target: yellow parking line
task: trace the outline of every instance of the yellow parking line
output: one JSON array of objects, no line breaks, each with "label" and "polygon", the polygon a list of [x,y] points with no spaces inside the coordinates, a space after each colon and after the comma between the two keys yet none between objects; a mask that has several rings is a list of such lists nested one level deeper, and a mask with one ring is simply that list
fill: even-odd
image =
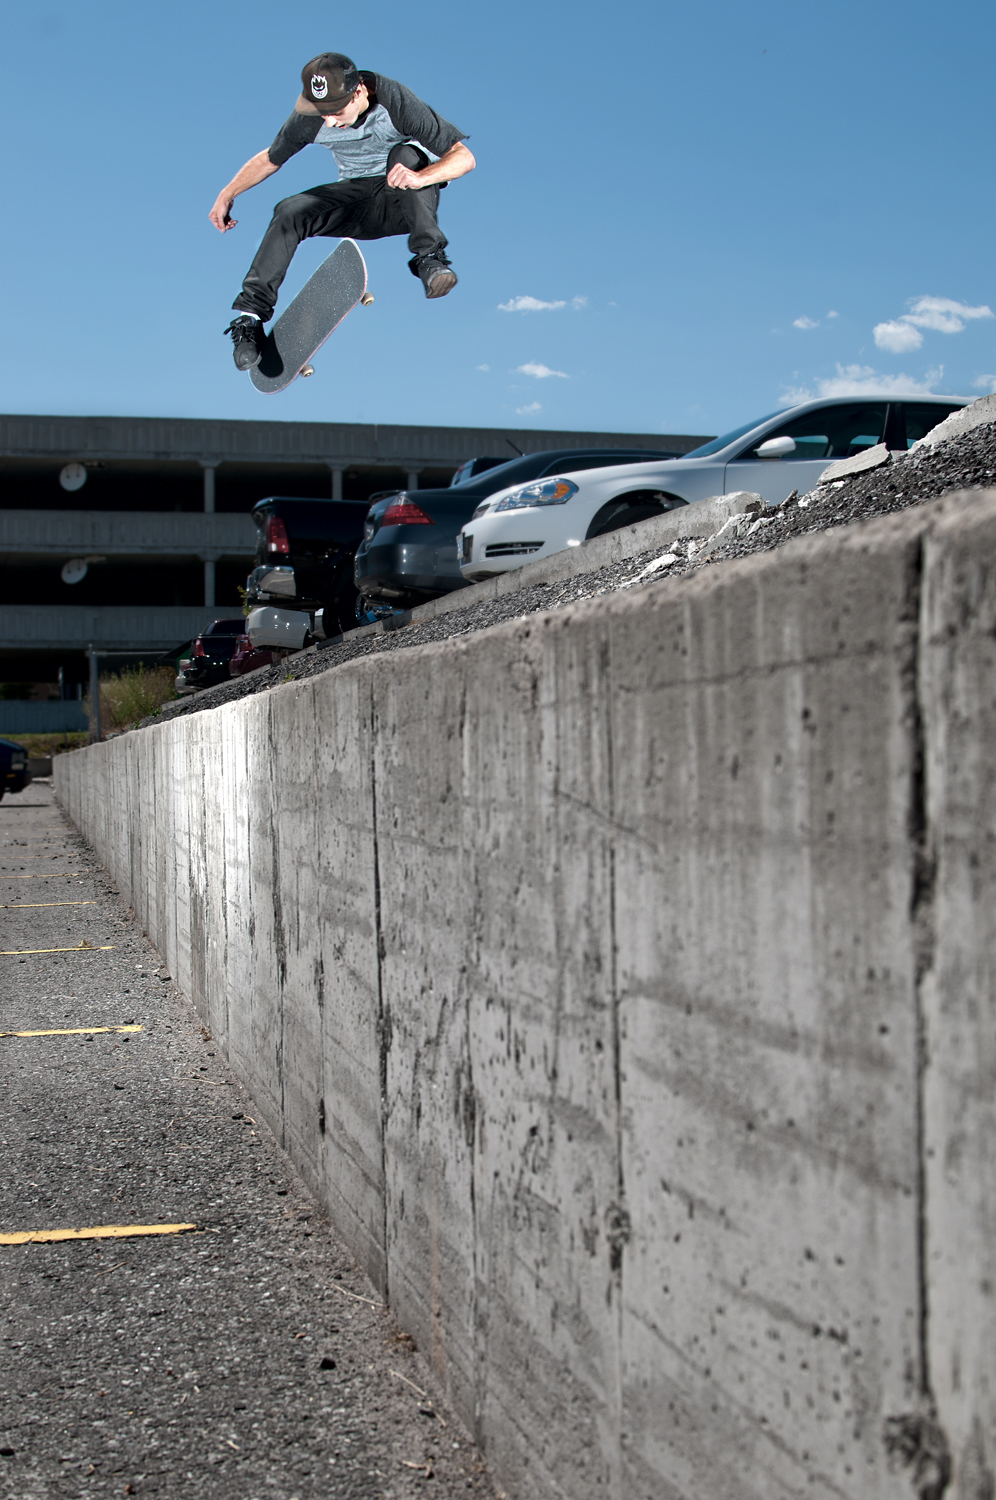
[{"label": "yellow parking line", "polygon": [[177,1223],[153,1225],[109,1225],[78,1229],[63,1229],[32,1231],[6,1234],[0,1234],[0,1244],[13,1245],[32,1243],[46,1243],[90,1239],[111,1239],[141,1236],[176,1234],[196,1230],[196,1223]]},{"label": "yellow parking line", "polygon": [[97,946],[84,942],[70,947],[64,947],[36,950],[0,950],[0,956],[13,956],[34,954],[91,951],[108,951],[117,945],[101,945]]},{"label": "yellow parking line", "polygon": [[0,904],[0,909],[17,909],[61,906],[76,906],[86,904],[98,904],[97,900],[82,900],[78,901],[71,901],[36,903],[6,903]]},{"label": "yellow parking line", "polygon": [[132,1033],[142,1031],[144,1026],[138,1024],[115,1025],[64,1029],[30,1030],[22,1031],[0,1032],[0,1037],[30,1037],[87,1034],[110,1033]]}]

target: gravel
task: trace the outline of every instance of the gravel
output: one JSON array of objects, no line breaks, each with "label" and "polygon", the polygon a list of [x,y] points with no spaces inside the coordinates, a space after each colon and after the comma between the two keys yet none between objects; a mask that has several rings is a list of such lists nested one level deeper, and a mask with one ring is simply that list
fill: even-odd
[{"label": "gravel", "polygon": [[[84,940],[96,951],[0,955],[0,1031],[140,1024],[139,1033],[0,1038],[6,1091],[0,1133],[0,1233],[112,1224],[195,1223],[197,1232],[168,1237],[0,1246],[0,1495],[5,1500],[54,1500],[135,1495],[174,1500],[412,1500],[427,1488],[440,1497],[495,1495],[478,1454],[451,1412],[429,1399],[430,1375],[282,1153],[110,881],[56,805],[49,787],[37,783],[0,803],[0,909],[4,950],[74,948]],[[81,905],[20,906],[25,902],[86,902]]]},{"label": "gravel", "polygon": [[557,609],[624,588],[650,587],[699,568],[768,550],[791,539],[908,508],[957,489],[991,486],[996,482],[996,424],[989,423],[930,447],[922,446],[879,467],[817,489],[804,497],[794,496],[780,506],[732,519],[711,543],[677,542],[663,555],[659,548],[560,583],[542,584],[382,634],[329,644],[172,704],[141,723],[144,727],[310,677],[361,657],[452,638],[541,611]]}]

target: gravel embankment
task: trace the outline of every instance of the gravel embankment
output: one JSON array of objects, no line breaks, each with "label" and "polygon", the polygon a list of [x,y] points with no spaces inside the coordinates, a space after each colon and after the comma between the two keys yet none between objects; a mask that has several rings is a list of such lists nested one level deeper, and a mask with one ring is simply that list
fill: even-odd
[{"label": "gravel embankment", "polygon": [[[0,928],[0,1034],[4,1080],[0,1234],[112,1225],[192,1223],[195,1231],[177,1235],[0,1245],[0,1497],[4,1500],[78,1500],[137,1495],[169,1500],[380,1500],[495,1495],[480,1458],[452,1413],[430,1401],[425,1367],[287,1160],[92,853],[56,805],[50,788],[37,783],[0,804]],[[18,1036],[9,1033],[127,1025],[141,1030]]]},{"label": "gravel embankment", "polygon": [[287,681],[299,681],[361,657],[449,639],[540,611],[547,611],[624,588],[652,586],[697,569],[770,549],[797,537],[895,512],[959,489],[996,485],[996,423],[988,423],[932,447],[923,446],[880,467],[828,485],[755,516],[739,517],[708,545],[679,542],[662,555],[660,548],[561,583],[543,584],[383,634],[367,636],[318,649],[167,706],[161,713],[144,721],[142,727],[271,689]]}]

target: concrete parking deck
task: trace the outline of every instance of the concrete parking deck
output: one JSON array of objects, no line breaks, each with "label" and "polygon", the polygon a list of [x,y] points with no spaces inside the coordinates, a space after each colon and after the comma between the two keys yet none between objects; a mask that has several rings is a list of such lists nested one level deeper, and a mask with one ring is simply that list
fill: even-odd
[{"label": "concrete parking deck", "polygon": [[[306,1191],[112,885],[56,805],[47,783],[0,803],[0,1043],[5,1096],[0,1193],[0,1496],[7,1500],[158,1494],[164,1500],[369,1500],[420,1496],[430,1476],[434,1496],[495,1495],[478,1455],[454,1417],[429,1399],[425,1368]],[[52,1243],[9,1243],[27,1232],[111,1228],[115,1235]]]}]

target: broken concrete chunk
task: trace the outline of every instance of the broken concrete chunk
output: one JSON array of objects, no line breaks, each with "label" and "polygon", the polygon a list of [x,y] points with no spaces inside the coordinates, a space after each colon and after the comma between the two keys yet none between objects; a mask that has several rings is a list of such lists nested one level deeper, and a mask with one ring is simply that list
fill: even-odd
[{"label": "broken concrete chunk", "polygon": [[996,393],[981,398],[970,405],[952,413],[929,432],[909,450],[913,452],[922,447],[932,447],[982,425],[996,423]]},{"label": "broken concrete chunk", "polygon": [[736,491],[727,494],[724,498],[734,512],[746,513],[752,511],[762,510],[766,508],[763,498],[758,492]]},{"label": "broken concrete chunk", "polygon": [[649,563],[637,576],[638,581],[654,573],[672,565],[679,561],[678,555],[673,552],[667,552]]},{"label": "broken concrete chunk", "polygon": [[852,457],[833,463],[821,473],[818,484],[823,485],[845,477],[871,470],[887,463],[890,458],[889,450],[883,442]]}]

